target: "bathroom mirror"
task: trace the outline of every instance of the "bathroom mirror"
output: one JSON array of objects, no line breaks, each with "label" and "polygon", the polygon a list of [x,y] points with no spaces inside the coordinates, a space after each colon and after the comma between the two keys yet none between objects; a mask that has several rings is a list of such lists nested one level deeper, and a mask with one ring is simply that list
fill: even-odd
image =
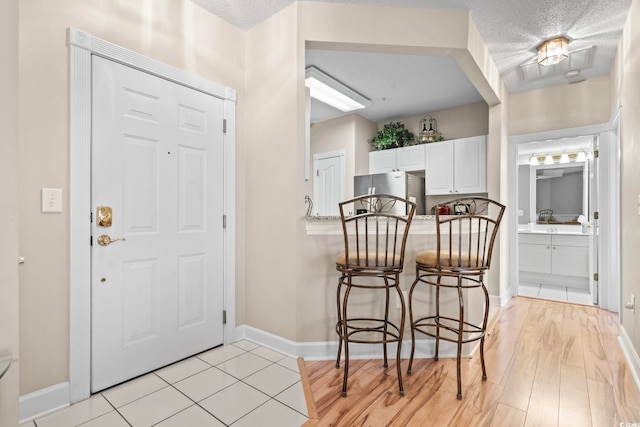
[{"label": "bathroom mirror", "polygon": [[529,166],[529,179],[530,197],[529,222],[537,224],[579,224],[577,220],[580,215],[588,216],[588,164],[584,162],[533,166]]}]

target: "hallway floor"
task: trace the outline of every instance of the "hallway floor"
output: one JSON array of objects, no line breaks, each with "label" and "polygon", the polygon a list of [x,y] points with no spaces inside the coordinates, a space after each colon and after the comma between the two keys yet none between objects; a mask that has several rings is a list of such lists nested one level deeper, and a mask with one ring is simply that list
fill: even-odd
[{"label": "hallway floor", "polygon": [[91,398],[33,421],[19,425],[22,427],[106,427],[151,426],[166,427],[235,426],[299,426],[307,421],[307,409],[299,372],[297,360],[247,341],[240,341],[230,345],[216,348],[93,395]]},{"label": "hallway floor", "polygon": [[566,302],[585,305],[594,305],[590,294],[588,290],[574,288],[528,283],[520,283],[518,286],[518,295],[521,296],[537,298],[556,301]]}]

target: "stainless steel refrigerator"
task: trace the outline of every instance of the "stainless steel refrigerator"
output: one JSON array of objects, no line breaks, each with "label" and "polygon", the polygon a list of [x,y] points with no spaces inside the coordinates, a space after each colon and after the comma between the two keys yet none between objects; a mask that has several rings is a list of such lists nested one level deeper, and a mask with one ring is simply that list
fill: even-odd
[{"label": "stainless steel refrigerator", "polygon": [[[416,215],[425,215],[425,178],[417,174],[402,171],[385,173],[356,176],[354,178],[354,197],[370,194],[381,194],[392,195],[404,198],[416,203]],[[397,214],[406,214],[406,212],[394,212]],[[361,209],[357,206],[356,209]]]}]

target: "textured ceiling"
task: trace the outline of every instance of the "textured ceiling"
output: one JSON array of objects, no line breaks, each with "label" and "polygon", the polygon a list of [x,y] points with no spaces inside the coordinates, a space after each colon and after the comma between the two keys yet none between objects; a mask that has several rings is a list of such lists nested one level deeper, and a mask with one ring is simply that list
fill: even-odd
[{"label": "textured ceiling", "polygon": [[[610,73],[617,47],[628,12],[631,0],[420,0],[315,0],[324,2],[425,8],[469,10],[509,92],[513,93],[579,81]],[[376,121],[402,116],[405,112],[396,109],[395,102],[403,102],[409,111],[412,105],[425,99],[424,94],[431,94],[433,99],[462,87],[469,91],[457,91],[456,96],[472,100],[479,96],[454,61],[414,56],[388,57],[378,54],[377,64],[394,63],[400,58],[405,68],[402,79],[394,78],[399,70],[390,65],[364,71],[360,68],[373,59],[367,56],[344,57],[345,52],[308,52],[307,65],[315,65],[374,101],[371,107],[359,114]],[[191,0],[240,29],[248,30],[296,0]],[[566,61],[557,67],[541,69],[541,74],[529,66],[526,79],[521,66],[535,61],[537,47],[543,40],[561,35],[570,39],[569,52],[592,47],[588,60],[579,70],[578,75],[570,78],[564,74],[570,69],[570,63]],[[331,108],[314,105],[312,111],[315,121],[330,117]],[[426,104],[418,111],[427,112],[452,107],[444,99],[442,105]],[[405,100],[395,101],[389,94],[389,86],[395,86],[398,98],[402,92]],[[425,74],[430,76],[429,82],[424,81]],[[386,106],[380,102],[385,97]]]}]

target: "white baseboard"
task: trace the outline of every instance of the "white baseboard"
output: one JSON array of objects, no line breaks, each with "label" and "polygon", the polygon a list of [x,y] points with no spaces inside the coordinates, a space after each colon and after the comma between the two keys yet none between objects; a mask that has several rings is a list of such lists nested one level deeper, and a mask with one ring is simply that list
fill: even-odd
[{"label": "white baseboard", "polygon": [[621,324],[620,329],[620,335],[618,339],[622,350],[630,370],[631,374],[639,391],[640,389],[640,358],[630,339],[625,329]]},{"label": "white baseboard", "polygon": [[[338,341],[310,342],[297,343],[250,326],[243,325],[236,328],[235,336],[238,340],[244,339],[294,358],[301,357],[308,361],[331,360],[337,356]],[[383,359],[382,345],[352,343],[349,347],[350,359]],[[435,340],[429,337],[417,339],[414,358],[432,358],[435,353]],[[457,351],[456,344],[441,340],[439,351],[439,358],[455,358]],[[402,343],[401,358],[408,359],[410,354],[411,346],[411,340],[404,339]],[[463,357],[471,357],[477,349],[464,345],[463,350]],[[388,348],[388,357],[394,357],[397,347],[395,343],[389,343]]]},{"label": "white baseboard", "polygon": [[70,405],[70,395],[69,382],[64,382],[23,395],[19,397],[19,415],[20,423],[27,422]]},{"label": "white baseboard", "polygon": [[[512,297],[510,289],[506,289],[501,295],[491,295],[489,296],[490,302],[490,306],[499,308],[504,307],[509,301]],[[494,314],[495,312],[497,310],[494,310]]]}]

